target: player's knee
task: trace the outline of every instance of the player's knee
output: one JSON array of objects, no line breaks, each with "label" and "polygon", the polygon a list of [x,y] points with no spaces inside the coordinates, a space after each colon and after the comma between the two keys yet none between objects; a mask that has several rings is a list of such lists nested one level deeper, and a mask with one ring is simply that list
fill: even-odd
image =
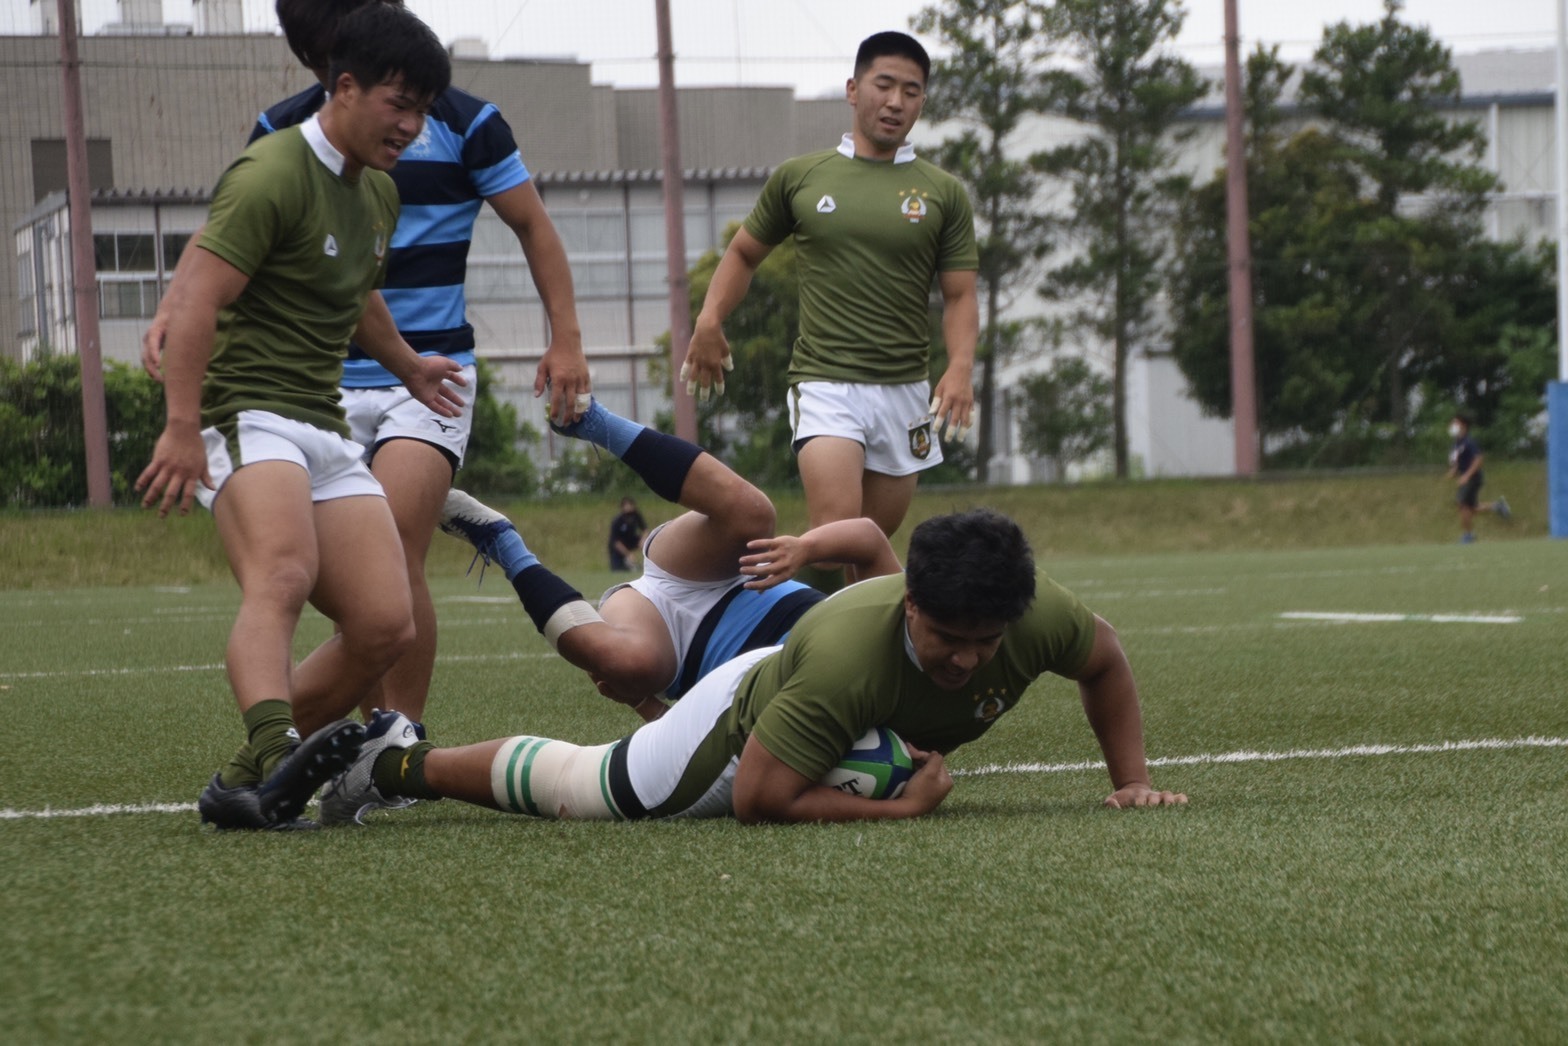
[{"label": "player's knee", "polygon": [[345,644],[353,651],[354,656],[365,663],[389,666],[412,644],[416,636],[416,627],[410,608],[404,606],[385,608],[382,612],[357,615],[353,620],[340,622]]},{"label": "player's knee", "polygon": [[243,597],[249,601],[267,603],[286,609],[295,610],[302,608],[310,596],[315,580],[309,564],[291,561],[278,563],[245,578],[242,584]]}]

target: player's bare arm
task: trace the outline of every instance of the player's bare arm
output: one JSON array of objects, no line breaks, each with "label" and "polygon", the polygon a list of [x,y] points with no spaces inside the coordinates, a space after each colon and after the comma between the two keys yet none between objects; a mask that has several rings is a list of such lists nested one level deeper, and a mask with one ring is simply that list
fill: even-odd
[{"label": "player's bare arm", "polygon": [[885,534],[873,519],[859,518],[834,521],[812,529],[799,536],[782,535],[748,542],[750,553],[740,559],[741,573],[752,577],[745,587],[760,590],[767,589],[793,577],[807,565],[848,568],[850,582],[900,572],[901,565]]},{"label": "player's bare arm", "polygon": [[1099,742],[1113,785],[1113,792],[1103,805],[1116,808],[1186,804],[1186,794],[1155,790],[1151,784],[1144,748],[1140,706],[1132,670],[1114,629],[1102,618],[1095,615],[1096,632],[1090,655],[1076,677],[1085,714]]},{"label": "player's bare arm", "polygon": [[198,482],[211,486],[207,457],[201,434],[200,405],[202,384],[213,349],[219,310],[236,300],[249,283],[249,275],[209,251],[190,249],[182,259],[165,298],[169,319],[160,357],[166,409],[166,424],[156,443],[152,460],[136,480],[135,489],[144,493],[143,507],[156,505],[161,519],[177,504],[180,515],[188,514]]},{"label": "player's bare arm", "polygon": [[191,237],[176,264],[169,291],[166,291],[142,338],[141,361],[145,371],[156,381],[163,382],[162,355],[170,319],[169,304],[174,281],[178,280],[181,272],[185,271],[191,266],[205,225],[203,225]]},{"label": "player's bare arm", "polygon": [[418,401],[442,416],[455,417],[461,413],[464,400],[449,384],[466,385],[459,364],[445,356],[421,356],[410,347],[398,331],[379,290],[371,293],[364,313],[354,333],[354,341],[397,378]]},{"label": "player's bare arm", "polygon": [[813,822],[840,822],[918,817],[935,809],[954,786],[941,754],[909,749],[919,767],[901,795],[894,799],[872,800],[813,782],[774,756],[755,736],[750,736],[738,763],[733,790],[733,809],[738,820],[745,824]]},{"label": "player's bare arm", "polygon": [[937,431],[950,440],[962,440],[973,423],[974,398],[973,372],[979,328],[979,315],[976,271],[942,271],[938,280],[944,303],[942,324],[949,364],[933,391],[931,410]]},{"label": "player's bare arm", "polygon": [[532,180],[487,198],[496,213],[516,235],[528,264],[530,276],[543,304],[550,329],[549,344],[535,374],[534,394],[537,398],[549,390],[548,417],[558,424],[570,424],[587,410],[591,388],[589,368],[583,350],[573,282],[565,248]]},{"label": "player's bare arm", "polygon": [[730,348],[722,328],[723,322],[744,298],[757,270],[773,248],[759,241],[742,227],[733,236],[712,278],[701,310],[695,321],[680,379],[686,382],[688,391],[706,400],[712,391],[722,396],[724,389],[724,373],[734,368]]}]

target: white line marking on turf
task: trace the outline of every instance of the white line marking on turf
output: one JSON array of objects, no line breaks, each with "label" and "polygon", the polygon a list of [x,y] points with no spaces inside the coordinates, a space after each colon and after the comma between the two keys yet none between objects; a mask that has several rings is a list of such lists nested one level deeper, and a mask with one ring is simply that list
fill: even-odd
[{"label": "white line marking on turf", "polygon": [[1280,613],[1279,617],[1294,620],[1312,620],[1349,623],[1376,622],[1405,622],[1512,624],[1523,622],[1523,618],[1518,615],[1440,614],[1421,614],[1296,611]]},{"label": "white line marking on turf", "polygon": [[[1241,751],[1148,759],[1148,766],[1156,767],[1275,762],[1297,759],[1333,759],[1353,757],[1568,747],[1568,737],[1530,737],[1509,739],[1487,739],[1406,745],[1377,744],[1352,746],[1336,749],[1306,749],[1277,752]],[[73,809],[44,809],[39,811],[0,809],[0,821],[67,818],[122,814],[195,812],[195,803],[157,803],[133,805],[114,805],[102,804]],[[996,764],[953,771],[954,776],[1032,773],[1047,774],[1104,770],[1104,762],[1085,761],[1053,764],[1035,763]]]},{"label": "white line marking on turf", "polygon": [[[0,673],[0,680],[11,680],[108,677],[162,673],[178,673],[224,671],[226,666],[222,663],[196,665],[155,666],[140,668],[88,669],[61,671],[16,672]],[[480,655],[443,655],[442,662],[463,662],[468,663],[548,659],[557,656],[552,652],[533,653],[490,654]]]},{"label": "white line marking on turf", "polygon": [[[1187,766],[1262,762],[1266,763],[1300,759],[1334,759],[1375,756],[1568,747],[1568,737],[1531,737],[1509,739],[1487,739],[1406,745],[1379,744],[1350,746],[1336,749],[1303,749],[1278,752],[1244,751],[1154,758],[1147,760],[1150,767]],[[1085,761],[1076,763],[1042,764],[1038,763],[996,764],[969,769],[951,771],[954,776],[977,776],[1005,773],[1053,773],[1105,770],[1105,762]]]}]

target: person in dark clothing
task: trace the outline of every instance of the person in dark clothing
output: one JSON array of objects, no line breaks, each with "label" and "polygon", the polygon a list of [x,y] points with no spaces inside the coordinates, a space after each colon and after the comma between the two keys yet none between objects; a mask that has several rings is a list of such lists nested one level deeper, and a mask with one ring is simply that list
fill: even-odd
[{"label": "person in dark clothing", "polygon": [[631,571],[632,562],[639,554],[643,536],[647,530],[647,524],[638,510],[634,498],[624,497],[620,504],[620,512],[612,522],[609,535],[608,550],[610,569],[614,571]]},{"label": "person in dark clothing", "polygon": [[1476,512],[1493,512],[1506,522],[1511,519],[1511,510],[1505,498],[1499,497],[1494,501],[1481,504],[1477,499],[1484,480],[1482,469],[1484,456],[1470,433],[1471,423],[1467,415],[1457,414],[1450,421],[1449,434],[1455,440],[1449,456],[1448,477],[1455,479],[1457,486],[1456,498],[1462,530],[1461,543],[1474,543],[1473,519]]}]

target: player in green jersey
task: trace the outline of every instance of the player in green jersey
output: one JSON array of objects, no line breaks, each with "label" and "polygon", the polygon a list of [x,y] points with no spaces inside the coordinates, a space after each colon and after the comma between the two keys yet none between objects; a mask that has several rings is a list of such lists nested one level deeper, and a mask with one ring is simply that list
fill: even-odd
[{"label": "player in green jersey", "polygon": [[[445,417],[460,410],[458,365],[444,357],[421,357],[402,341],[379,294],[399,202],[388,171],[421,132],[426,111],[450,79],[450,62],[437,37],[399,6],[370,5],[346,20],[332,51],[332,98],[314,119],[251,145],[220,179],[203,236],[170,287],[170,322],[163,356],[167,423],[137,484],[146,505],[188,512],[193,495],[210,509],[243,597],[227,647],[226,666],[249,738],[231,763],[212,778],[198,804],[203,820],[225,829],[293,826],[315,788],[355,756],[364,728],[342,720],[415,636],[409,582],[395,525],[383,494],[349,434],[337,392],[350,337],[397,375],[417,399]],[[291,654],[295,629],[307,599],[335,622],[340,632],[295,667]]]},{"label": "player in green jersey", "polygon": [[[591,747],[526,735],[444,750],[418,738],[410,725],[375,724],[361,757],[382,796],[454,798],[500,810],[544,817],[595,819],[733,815],[748,823],[905,818],[929,813],[954,787],[943,756],[982,735],[1021,701],[1037,678],[1050,673],[1076,682],[1081,705],[1105,757],[1113,789],[1103,804],[1116,808],[1182,804],[1186,795],[1153,788],[1144,751],[1140,702],[1131,668],[1113,628],[1035,567],[1027,540],[1014,522],[986,509],[927,519],[913,530],[904,574],[868,580],[837,593],[802,616],[783,645],[745,653],[704,678],[664,715],[618,741]],[[875,801],[817,783],[869,728],[886,724],[911,746],[919,768],[900,797]]]},{"label": "player in green jersey", "polygon": [[[941,462],[941,431],[960,439],[972,420],[972,370],[978,331],[976,284],[978,257],[971,205],[957,179],[917,156],[906,140],[923,107],[931,61],[919,43],[904,33],[883,32],[862,42],[846,91],[854,122],[838,148],[789,159],[774,172],[720,261],[694,328],[682,377],[705,398],[712,387],[721,392],[731,350],[721,326],[745,294],[757,269],[776,244],[793,235],[799,267],[800,330],[788,374],[792,437],[813,528],[835,519],[869,516],[890,536],[900,527],[911,502],[920,472]],[[949,362],[932,395],[928,380],[930,344],[926,315],[933,281],[943,297],[943,330]]]}]

